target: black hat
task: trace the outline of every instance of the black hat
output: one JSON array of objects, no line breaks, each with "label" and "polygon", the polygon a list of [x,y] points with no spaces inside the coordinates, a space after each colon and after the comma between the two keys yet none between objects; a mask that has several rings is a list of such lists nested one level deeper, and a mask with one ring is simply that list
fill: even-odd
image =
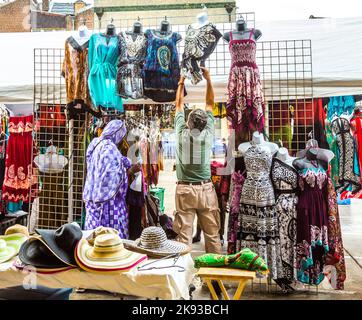
[{"label": "black hat", "polygon": [[39,240],[60,260],[64,263],[71,266],[77,266],[74,256],[74,252],[77,244],[82,238],[83,235],[80,227],[76,224],[69,223],[64,225],[56,230],[44,230],[36,229],[35,231],[40,235]]},{"label": "black hat", "polygon": [[37,268],[50,269],[56,269],[68,266],[61,261],[40,241],[39,237],[34,237],[29,238],[26,242],[24,242],[20,249],[19,253],[19,257],[20,261],[24,264],[33,266]]}]

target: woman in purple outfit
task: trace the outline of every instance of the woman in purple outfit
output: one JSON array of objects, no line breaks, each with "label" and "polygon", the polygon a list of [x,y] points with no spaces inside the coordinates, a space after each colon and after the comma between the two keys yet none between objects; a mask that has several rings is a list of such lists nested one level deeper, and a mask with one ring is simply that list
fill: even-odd
[{"label": "woman in purple outfit", "polygon": [[86,211],[85,230],[92,230],[99,226],[110,227],[117,229],[121,238],[128,239],[129,234],[128,229],[128,215],[125,198],[128,186],[127,170],[131,167],[131,163],[129,159],[121,154],[117,147],[121,142],[125,136],[127,131],[124,123],[120,120],[111,120],[107,125],[99,138],[94,138],[88,147],[86,156],[87,166],[87,175],[83,195]]}]

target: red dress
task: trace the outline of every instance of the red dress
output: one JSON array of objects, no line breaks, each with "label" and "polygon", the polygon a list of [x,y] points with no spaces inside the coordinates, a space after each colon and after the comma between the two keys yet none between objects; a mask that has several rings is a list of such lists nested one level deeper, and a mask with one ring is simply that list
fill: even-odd
[{"label": "red dress", "polygon": [[[353,129],[354,137],[354,139],[356,143],[358,159],[360,171],[362,171],[362,113],[360,110],[358,113],[354,115],[350,122]],[[360,174],[361,180],[361,184],[362,182],[362,174]]]},{"label": "red dress", "polygon": [[10,134],[6,150],[5,175],[2,191],[3,191],[2,196],[4,200],[12,202],[19,202],[17,201],[29,202],[30,187],[34,182],[34,178],[31,172],[33,139],[32,140],[33,120],[33,116],[27,116],[25,117],[10,117],[9,122],[9,134]]}]

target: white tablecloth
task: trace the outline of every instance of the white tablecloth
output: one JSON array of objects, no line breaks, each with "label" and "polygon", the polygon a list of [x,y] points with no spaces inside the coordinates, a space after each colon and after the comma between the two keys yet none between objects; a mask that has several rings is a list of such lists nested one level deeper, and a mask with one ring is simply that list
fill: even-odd
[{"label": "white tablecloth", "polygon": [[[185,272],[178,272],[179,268],[171,268],[156,270],[139,271],[135,268],[123,273],[106,275],[87,272],[80,269],[74,269],[53,274],[49,274],[29,273],[29,271],[20,271],[12,265],[15,260],[0,264],[0,288],[22,285],[36,284],[52,288],[79,288],[105,291],[147,298],[174,299],[189,299],[189,288],[195,271],[191,254],[180,257],[176,264],[185,268]],[[173,259],[161,260],[150,266],[168,266],[173,264]],[[154,261],[150,259],[142,263],[141,265]]]}]

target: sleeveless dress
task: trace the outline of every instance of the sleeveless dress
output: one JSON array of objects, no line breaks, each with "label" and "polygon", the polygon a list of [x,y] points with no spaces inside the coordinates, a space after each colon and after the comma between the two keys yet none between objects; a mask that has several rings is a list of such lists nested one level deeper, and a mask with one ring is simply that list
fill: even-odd
[{"label": "sleeveless dress", "polygon": [[297,190],[298,192],[298,172],[291,166],[282,161],[274,157],[271,170],[271,176],[276,197],[276,202],[275,209],[278,217],[282,264],[283,270],[282,281],[289,285],[297,279],[296,268],[296,239],[297,217],[297,210],[296,206],[298,201]]},{"label": "sleeveless dress", "polygon": [[179,59],[177,49],[177,41],[179,37],[177,33],[172,33],[168,35],[158,35],[152,30],[148,30],[144,33],[147,39],[147,51],[145,64],[143,69],[144,81],[144,95],[156,102],[170,102],[175,101],[180,75]]},{"label": "sleeveless dress", "polygon": [[270,177],[270,173],[272,161],[272,155],[264,151],[260,146],[253,144],[246,152],[244,156],[247,176],[242,188],[240,199],[240,207],[239,222],[240,228],[238,236],[237,252],[244,248],[249,248],[255,252],[266,261],[270,271],[270,275],[272,279],[277,279],[282,278],[283,274],[281,256],[280,240],[279,236],[278,219],[275,209],[275,199],[273,187]]},{"label": "sleeveless dress", "polygon": [[143,98],[143,83],[142,74],[141,74],[146,54],[147,40],[143,33],[141,34],[137,34],[134,41],[133,38],[130,34],[123,32],[119,34],[119,45],[121,53],[118,65],[117,78],[118,94],[124,98],[139,99]]},{"label": "sleeveless dress", "polygon": [[264,100],[259,71],[256,62],[256,42],[252,39],[253,31],[251,29],[249,39],[234,40],[230,31],[230,38],[229,47],[232,63],[229,75],[228,88],[227,111],[228,118],[232,123],[233,128],[238,132],[243,131],[255,130],[262,131],[264,127]]},{"label": "sleeveless dress", "polygon": [[297,277],[300,282],[312,285],[318,285],[324,278],[323,270],[326,260],[326,255],[329,251],[328,238],[328,188],[328,177],[326,171],[322,168],[303,169],[299,173],[299,186],[301,190],[298,200],[297,209]]},{"label": "sleeveless dress", "polygon": [[348,189],[346,188],[351,188],[352,193],[358,192],[361,188],[359,176],[355,172],[355,166],[359,167],[355,162],[355,145],[354,140],[350,132],[350,123],[347,118],[337,117],[331,124],[333,133],[336,137],[337,144],[338,148],[339,161],[339,179],[337,187],[337,194]]},{"label": "sleeveless dress", "polygon": [[90,94],[94,106],[98,107],[111,108],[123,111],[123,103],[121,98],[117,94],[117,86],[116,82],[117,72],[117,62],[119,55],[119,51],[118,36],[107,36],[103,34],[93,34],[89,40],[88,61],[90,73],[89,72],[88,82]]}]

